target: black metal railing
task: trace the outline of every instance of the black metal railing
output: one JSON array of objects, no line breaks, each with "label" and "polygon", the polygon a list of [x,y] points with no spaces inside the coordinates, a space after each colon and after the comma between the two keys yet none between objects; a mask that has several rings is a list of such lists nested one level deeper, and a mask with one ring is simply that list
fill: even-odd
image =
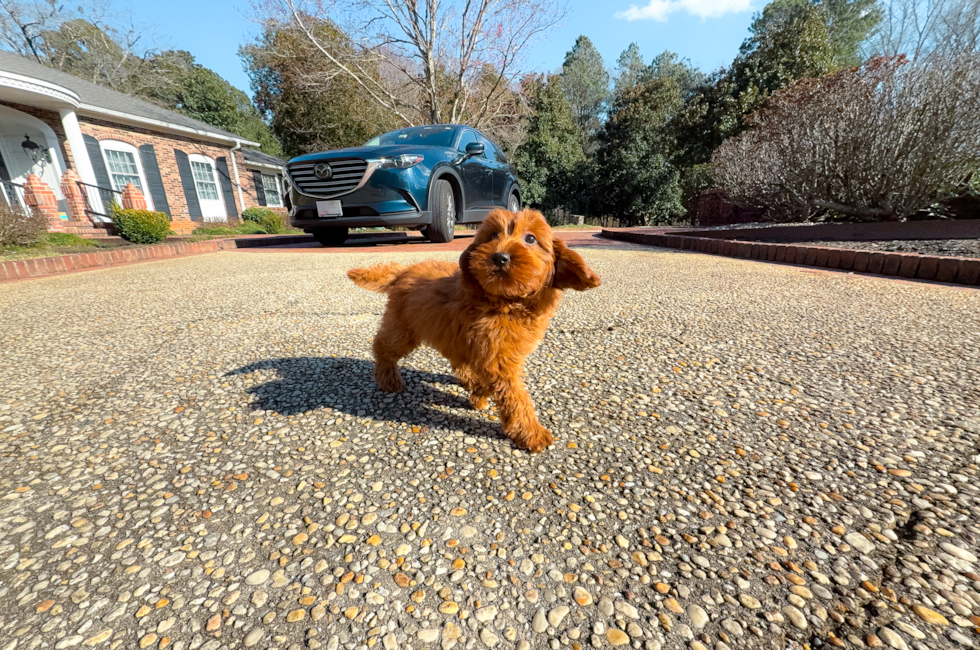
[{"label": "black metal railing", "polygon": [[0,194],[8,205],[24,207],[24,194],[23,185],[7,180],[0,180]]},{"label": "black metal railing", "polygon": [[113,204],[122,205],[121,192],[110,188],[85,183],[80,181],[76,181],[86,203],[85,211],[87,216],[94,222],[99,221],[111,221]]}]

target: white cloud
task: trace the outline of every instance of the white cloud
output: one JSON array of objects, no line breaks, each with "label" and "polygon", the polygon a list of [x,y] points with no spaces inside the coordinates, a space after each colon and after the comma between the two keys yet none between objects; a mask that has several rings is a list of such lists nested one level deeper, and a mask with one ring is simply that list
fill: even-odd
[{"label": "white cloud", "polygon": [[646,6],[642,7],[631,5],[629,9],[615,13],[616,18],[630,21],[647,19],[665,22],[670,14],[677,12],[685,12],[703,19],[720,17],[726,14],[744,12],[750,10],[751,0],[650,0]]}]

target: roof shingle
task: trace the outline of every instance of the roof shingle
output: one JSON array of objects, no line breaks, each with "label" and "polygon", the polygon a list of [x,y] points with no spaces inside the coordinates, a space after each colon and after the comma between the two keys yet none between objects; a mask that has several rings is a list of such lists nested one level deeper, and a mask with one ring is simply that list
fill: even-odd
[{"label": "roof shingle", "polygon": [[[122,93],[95,84],[63,72],[45,66],[19,55],[0,51],[0,69],[62,86],[76,93],[79,97],[83,108],[89,108],[96,112],[100,109],[121,113],[135,117],[152,120],[217,136],[225,140],[234,139],[249,141],[236,134],[226,131],[189,117]],[[111,116],[107,114],[107,119],[111,120]]]}]

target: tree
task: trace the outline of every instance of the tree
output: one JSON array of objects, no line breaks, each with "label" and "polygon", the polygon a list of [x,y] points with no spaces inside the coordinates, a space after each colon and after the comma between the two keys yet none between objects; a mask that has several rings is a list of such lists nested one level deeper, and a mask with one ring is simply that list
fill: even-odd
[{"label": "tree", "polygon": [[731,77],[740,93],[752,90],[763,98],[799,79],[824,75],[833,68],[833,51],[824,17],[819,9],[806,0],[775,0],[764,7],[763,11],[756,15],[750,28],[752,34],[743,44],[731,70]]},{"label": "tree", "polygon": [[242,136],[259,143],[263,151],[272,155],[280,155],[282,151],[280,144],[246,94],[233,86],[213,71],[196,63],[193,56],[187,51],[168,51],[161,54],[158,58],[171,83],[145,92],[147,98],[166,107],[206,123]]},{"label": "tree", "polygon": [[650,65],[643,73],[642,80],[648,80],[656,78],[672,78],[678,86],[682,99],[687,100],[694,92],[700,86],[707,80],[707,76],[695,66],[686,58],[681,58],[675,53],[666,50],[654,58]]},{"label": "tree", "polygon": [[833,50],[824,20],[819,9],[806,0],[774,0],[756,15],[750,28],[751,35],[743,44],[731,68],[719,70],[691,91],[683,108],[672,121],[671,128],[677,143],[674,163],[684,168],[707,163],[715,149],[727,139],[742,132],[745,127],[742,117],[761,107],[770,95],[800,78],[821,76],[832,69]]},{"label": "tree", "polygon": [[588,38],[584,35],[578,37],[572,49],[566,54],[561,73],[563,86],[574,114],[585,139],[592,137],[601,126],[601,117],[609,95],[609,75],[606,69],[601,55]]},{"label": "tree", "polygon": [[[372,102],[363,88],[346,74],[325,75],[323,71],[332,64],[319,48],[330,48],[336,58],[347,60],[353,56],[354,46],[340,29],[330,21],[304,18],[307,29],[315,35],[319,47],[307,37],[306,32],[291,22],[283,23],[271,20],[263,24],[263,30],[256,41],[240,48],[239,53],[246,67],[257,106],[282,144],[285,154],[291,157],[315,151],[361,145],[375,135],[391,130],[399,125],[397,118],[381,106]],[[358,65],[365,75],[369,72],[368,62],[363,61]],[[381,72],[376,69],[371,73],[380,78]]]},{"label": "tree", "polygon": [[622,52],[617,61],[617,67],[618,73],[614,82],[614,94],[619,95],[626,90],[633,87],[641,80],[646,70],[646,66],[643,62],[638,45],[635,42],[630,44],[628,48]]},{"label": "tree", "polygon": [[555,75],[546,78],[536,77],[525,82],[525,91],[529,98],[530,113],[524,142],[516,149],[513,160],[521,181],[522,197],[526,203],[536,208],[547,211],[559,207],[570,207],[575,198],[570,191],[570,183],[577,167],[585,161],[580,131],[562,86],[562,78]]},{"label": "tree", "polygon": [[670,79],[655,79],[634,87],[615,99],[608,119],[599,136],[599,147],[596,160],[602,191],[601,199],[608,212],[634,225],[661,224],[666,223],[683,212],[678,170],[671,162],[673,142],[667,126],[669,118],[681,107],[680,93],[676,83]]},{"label": "tree", "polygon": [[[342,76],[359,89],[366,101],[392,115],[403,125],[464,121],[479,128],[499,120],[514,107],[511,84],[523,74],[522,59],[529,46],[560,20],[564,12],[555,0],[428,0],[423,3],[412,0],[359,0],[350,12],[336,14],[331,21],[323,3],[310,3],[310,13],[305,12],[299,0],[267,0],[261,8],[261,20],[294,25],[319,53],[323,64],[307,82],[325,85]],[[332,36],[316,28],[328,21],[343,35],[344,47],[337,48]],[[488,78],[487,69],[495,73]]]},{"label": "tree", "polygon": [[41,49],[42,33],[52,28],[63,19],[63,7],[58,4],[57,0],[24,1],[16,0],[0,0],[0,48],[12,52],[43,62]]},{"label": "tree", "polygon": [[176,81],[172,74],[173,66],[169,53],[159,53],[155,50],[140,47],[141,35],[134,27],[127,30],[118,29],[95,17],[79,18],[64,20],[57,28],[41,32],[38,47],[42,55],[40,61],[48,66],[97,84],[130,95],[145,97],[173,87]]},{"label": "tree", "polygon": [[773,220],[804,220],[826,216],[861,221],[900,221],[956,193],[958,185],[971,176],[980,157],[980,55],[965,55],[953,58],[935,56],[911,64],[901,57],[875,59],[860,68],[845,68],[824,78],[803,80],[775,94],[765,108],[750,116],[750,130],[725,142],[712,157],[716,177],[735,202],[763,208]]},{"label": "tree", "polygon": [[889,0],[884,8],[883,18],[878,28],[865,44],[865,53],[870,56],[889,56],[904,55],[915,60],[934,52],[948,56],[980,51],[980,0]]},{"label": "tree", "polygon": [[882,19],[883,14],[877,0],[812,0],[820,10],[825,23],[832,50],[832,65],[835,67],[860,65],[864,59],[861,50],[862,43],[867,39]]}]

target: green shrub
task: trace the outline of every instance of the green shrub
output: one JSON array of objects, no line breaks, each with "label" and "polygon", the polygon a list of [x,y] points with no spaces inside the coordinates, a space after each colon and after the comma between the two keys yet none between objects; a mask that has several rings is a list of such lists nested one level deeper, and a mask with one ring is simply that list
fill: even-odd
[{"label": "green shrub", "polygon": [[167,235],[171,234],[169,217],[164,213],[145,210],[127,209],[115,209],[112,215],[113,224],[120,236],[130,242],[142,244],[158,243],[164,241]]},{"label": "green shrub", "polygon": [[70,233],[49,233],[46,237],[46,244],[50,246],[67,247],[80,247],[97,246],[97,242],[83,238],[78,235]]},{"label": "green shrub", "polygon": [[255,223],[261,226],[264,232],[270,234],[283,234],[287,229],[287,225],[282,217],[278,213],[271,209],[266,207],[251,207],[242,212],[242,220],[247,223]]},{"label": "green shrub", "polygon": [[282,234],[288,229],[282,216],[276,213],[272,213],[265,218],[261,224],[264,230],[269,234]]},{"label": "green shrub", "polygon": [[0,205],[0,246],[29,246],[39,242],[46,230],[47,220],[40,212],[32,208],[22,208],[18,206],[12,206],[3,201]]},{"label": "green shrub", "polygon": [[268,234],[268,232],[262,224],[249,221],[245,221],[237,229],[237,234]]},{"label": "green shrub", "polygon": [[242,219],[247,222],[262,223],[264,219],[268,218],[268,215],[273,215],[277,214],[271,209],[266,207],[252,207],[242,211]]},{"label": "green shrub", "polygon": [[231,236],[240,234],[237,228],[226,225],[215,225],[198,227],[190,234],[193,236],[204,236],[208,237],[221,236]]}]

